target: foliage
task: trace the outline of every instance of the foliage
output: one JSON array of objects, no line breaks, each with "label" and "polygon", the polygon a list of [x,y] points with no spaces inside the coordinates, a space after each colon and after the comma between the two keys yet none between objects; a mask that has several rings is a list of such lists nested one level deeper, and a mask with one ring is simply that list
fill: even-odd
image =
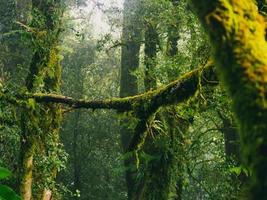
[{"label": "foliage", "polygon": [[[21,199],[12,189],[7,186],[0,184],[0,199],[3,200],[19,200]],[[11,176],[11,172],[7,169],[2,167],[0,167],[0,180],[2,180],[10,177]]]},{"label": "foliage", "polygon": [[[252,172],[242,165],[239,153],[240,142],[238,137],[229,139],[227,134],[236,134],[237,127],[236,118],[233,114],[231,98],[227,95],[223,83],[214,88],[202,85],[201,78],[195,78],[197,92],[191,95],[188,101],[179,104],[160,108],[148,118],[145,112],[149,108],[149,95],[143,103],[140,117],[131,112],[120,113],[104,110],[76,110],[72,107],[57,106],[51,103],[40,104],[31,98],[23,103],[24,109],[19,108],[4,101],[0,101],[0,144],[0,166],[6,166],[16,173],[5,182],[13,188],[18,188],[16,180],[21,167],[19,155],[25,141],[25,133],[32,136],[35,148],[33,174],[34,182],[33,187],[34,197],[38,198],[44,189],[53,189],[53,198],[72,199],[112,199],[127,200],[127,190],[124,176],[126,172],[132,172],[142,198],[150,200],[179,199],[237,199],[244,189],[244,183]],[[120,88],[119,83],[120,79],[121,49],[125,45],[120,37],[123,19],[121,7],[113,1],[80,1],[69,0],[63,1],[66,11],[62,16],[62,6],[49,4],[56,1],[46,1],[46,7],[30,10],[29,5],[15,5],[13,0],[8,0],[0,10],[1,43],[0,62],[0,81],[13,95],[20,91],[26,92],[24,79],[33,83],[33,91],[49,93],[58,93],[78,99],[107,99],[118,97]],[[146,77],[146,31],[152,27],[154,32],[156,45],[155,53],[149,74],[157,81],[155,87],[163,86],[194,69],[207,65],[211,59],[211,45],[196,16],[187,0],[144,0],[137,3],[133,1],[125,18],[133,18],[130,24],[126,24],[128,37],[134,35],[133,30],[138,29],[138,36],[130,38],[133,45],[141,46],[140,52],[139,69],[128,72],[137,79],[139,94],[147,90],[144,84]],[[142,145],[138,144],[138,151],[122,154],[122,139],[119,133],[122,127],[134,131],[142,119],[144,127],[140,132]],[[102,32],[94,28],[96,19],[95,15],[100,13],[105,20],[105,24],[108,28]],[[170,55],[170,38],[176,39],[177,53]],[[0,178],[5,178],[10,172],[0,168]],[[7,186],[1,186],[2,191],[15,195]],[[130,159],[135,160],[129,166],[124,164]],[[169,102],[165,95],[159,101]],[[26,123],[19,118],[22,113],[26,119]],[[122,126],[118,121],[128,121]],[[31,68],[38,67],[37,74]],[[27,130],[21,128],[24,122]],[[16,16],[21,11],[24,15]],[[231,20],[227,27],[233,25]],[[14,23],[18,18],[20,23]],[[182,93],[176,93],[179,98]],[[9,8],[8,13],[4,8]]]}]

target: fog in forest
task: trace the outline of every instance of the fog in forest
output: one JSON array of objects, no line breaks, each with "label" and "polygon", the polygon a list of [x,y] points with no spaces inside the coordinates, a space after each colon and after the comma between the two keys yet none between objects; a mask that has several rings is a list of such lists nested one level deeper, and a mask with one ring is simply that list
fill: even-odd
[{"label": "fog in forest", "polygon": [[266,199],[267,167],[266,149],[267,145],[267,65],[266,20],[267,8],[266,1],[258,0],[94,0],[0,0],[0,200],[171,200],[195,200]]}]

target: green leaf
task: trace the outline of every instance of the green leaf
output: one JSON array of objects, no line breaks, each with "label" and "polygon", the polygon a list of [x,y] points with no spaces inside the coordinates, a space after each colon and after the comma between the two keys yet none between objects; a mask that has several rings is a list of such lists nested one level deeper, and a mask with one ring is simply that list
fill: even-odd
[{"label": "green leaf", "polygon": [[9,175],[10,177],[12,173],[7,169],[2,167],[0,167],[0,179],[4,179],[9,177]]},{"label": "green leaf", "polygon": [[35,109],[35,104],[36,104],[34,99],[32,98],[31,97],[28,101],[28,108],[33,109]]},{"label": "green leaf", "polygon": [[238,177],[240,175],[242,171],[242,167],[234,167],[229,169],[231,173],[233,173],[237,175]]},{"label": "green leaf", "polygon": [[48,69],[47,73],[49,78],[53,79],[55,77],[55,73],[53,69],[54,68],[49,68],[51,69]]},{"label": "green leaf", "polygon": [[240,167],[234,167],[229,169],[231,173],[233,173],[237,175],[241,175],[239,174],[242,172],[242,168]]},{"label": "green leaf", "polygon": [[21,200],[21,198],[10,188],[6,186],[2,185],[0,185],[0,200]]},{"label": "green leaf", "polygon": [[251,173],[249,169],[248,169],[243,166],[238,166],[240,167],[234,167],[229,169],[231,173],[233,173],[237,175],[238,176],[242,173],[243,173],[247,176],[250,176]]},{"label": "green leaf", "polygon": [[243,174],[244,172],[246,176],[251,176],[252,173],[251,170],[247,169],[248,168],[243,168]]}]

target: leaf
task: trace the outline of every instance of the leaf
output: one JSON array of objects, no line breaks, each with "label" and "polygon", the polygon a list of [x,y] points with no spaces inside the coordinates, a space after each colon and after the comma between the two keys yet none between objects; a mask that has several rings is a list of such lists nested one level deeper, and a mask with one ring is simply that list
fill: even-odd
[{"label": "leaf", "polygon": [[240,167],[234,167],[229,169],[230,172],[233,173],[234,173],[238,176],[242,173],[244,173],[246,176],[250,176],[251,172],[250,170],[243,166],[238,166]]},{"label": "leaf", "polygon": [[55,77],[55,73],[53,69],[54,68],[50,68],[49,70],[48,68],[47,74],[49,78],[53,79]]},{"label": "leaf", "polygon": [[251,176],[252,173],[251,170],[247,169],[248,168],[243,168],[243,174],[244,172],[246,176]]},{"label": "leaf", "polygon": [[10,177],[12,173],[7,169],[2,167],[0,167],[0,180],[3,179]]},{"label": "leaf", "polygon": [[232,167],[234,168],[230,168],[229,171],[232,173],[236,174],[238,177],[240,175],[242,171],[242,167]]},{"label": "leaf", "polygon": [[28,108],[35,109],[35,100],[32,98],[31,97],[28,101]]},{"label": "leaf", "polygon": [[2,185],[0,185],[0,200],[21,200],[21,198],[10,188],[6,186]]}]

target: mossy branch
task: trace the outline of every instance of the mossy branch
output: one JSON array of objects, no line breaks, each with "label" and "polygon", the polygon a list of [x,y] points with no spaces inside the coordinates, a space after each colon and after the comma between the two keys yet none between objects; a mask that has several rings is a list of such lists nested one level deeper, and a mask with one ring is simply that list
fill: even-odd
[{"label": "mossy branch", "polygon": [[199,80],[199,76],[201,75],[202,85],[217,85],[217,78],[214,72],[214,65],[210,63],[206,66],[195,70],[183,76],[179,79],[167,85],[156,90],[152,90],[142,94],[134,96],[122,98],[116,98],[105,100],[96,100],[76,99],[69,97],[61,95],[55,94],[46,94],[40,93],[21,95],[17,98],[24,99],[34,98],[36,102],[43,103],[57,103],[66,105],[76,109],[82,108],[89,109],[112,109],[120,111],[136,111],[137,115],[141,115],[145,112],[150,113],[156,109],[162,106],[170,105],[184,101],[190,97],[195,93],[198,88]]},{"label": "mossy branch", "polygon": [[144,142],[146,137],[146,124],[149,119],[160,107],[177,104],[185,101],[192,97],[198,89],[201,81],[201,86],[210,85],[217,85],[218,83],[214,65],[211,61],[206,66],[198,68],[190,72],[173,82],[156,90],[152,90],[142,94],[134,96],[122,98],[115,98],[107,100],[96,100],[76,99],[62,95],[37,93],[33,94],[28,93],[24,93],[12,96],[7,93],[1,95],[1,100],[18,105],[33,98],[38,103],[53,103],[66,105],[74,109],[78,109],[82,108],[89,109],[113,109],[122,112],[127,112],[132,111],[135,117],[139,119],[134,132],[137,133],[133,137],[126,151],[132,151],[140,149]]},{"label": "mossy branch", "polygon": [[204,67],[199,68],[183,76],[179,79],[163,87],[156,90],[152,90],[142,94],[130,97],[122,98],[118,98],[107,100],[76,100],[72,98],[60,95],[50,94],[38,94],[28,95],[28,98],[34,98],[36,102],[45,103],[58,103],[67,105],[76,108],[99,109],[114,109],[121,112],[133,111],[134,114],[139,120],[136,126],[133,137],[127,149],[128,152],[139,150],[142,146],[146,138],[147,133],[146,131],[147,127],[147,122],[152,115],[162,106],[166,106],[175,104],[183,102],[187,100],[194,95],[200,84],[200,80],[202,86],[207,85],[218,85],[217,77],[214,71],[214,67],[213,63],[209,63]]},{"label": "mossy branch", "polygon": [[27,98],[31,98],[35,99],[36,102],[43,103],[57,103],[69,106],[75,109],[85,108],[86,109],[110,109],[127,111],[132,109],[131,105],[130,101],[131,102],[132,98],[116,98],[105,100],[93,100],[79,99],[75,99],[71,97],[55,94],[54,94],[34,93],[36,94],[30,94],[26,95]]}]

